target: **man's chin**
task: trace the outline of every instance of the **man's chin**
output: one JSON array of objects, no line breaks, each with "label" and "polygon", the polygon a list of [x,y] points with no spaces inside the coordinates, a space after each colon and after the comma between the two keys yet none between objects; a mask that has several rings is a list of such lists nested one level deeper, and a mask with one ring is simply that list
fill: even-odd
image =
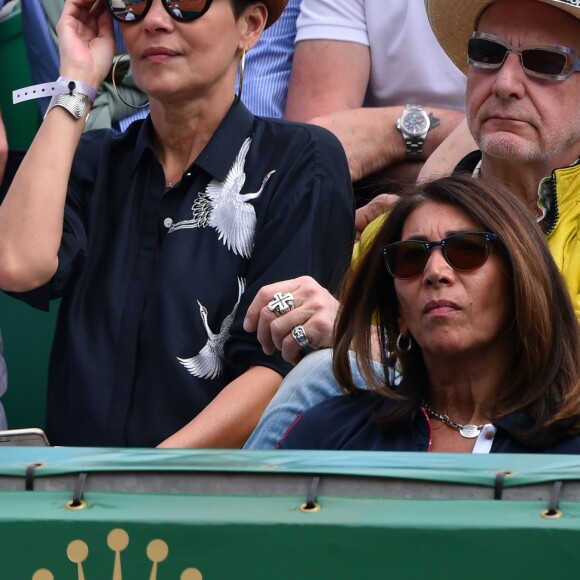
[{"label": "man's chin", "polygon": [[537,143],[523,138],[512,133],[501,133],[482,137],[480,141],[480,150],[487,156],[504,160],[526,162],[537,160],[541,155],[539,148]]}]

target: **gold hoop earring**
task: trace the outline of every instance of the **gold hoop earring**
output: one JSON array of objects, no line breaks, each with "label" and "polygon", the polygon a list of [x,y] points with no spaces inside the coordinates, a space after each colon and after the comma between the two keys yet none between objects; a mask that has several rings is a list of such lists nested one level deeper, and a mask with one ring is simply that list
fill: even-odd
[{"label": "gold hoop earring", "polygon": [[240,64],[240,70],[239,75],[238,88],[237,97],[241,100],[245,72],[246,58],[246,48],[242,48],[242,54]]},{"label": "gold hoop earring", "polygon": [[122,103],[129,107],[133,109],[141,109],[149,106],[149,100],[145,103],[141,105],[134,105],[125,100],[121,95],[118,87],[116,81],[116,72],[118,64],[125,56],[128,56],[128,52],[124,52],[119,55],[114,61],[111,73],[112,81],[113,86],[117,96]]}]

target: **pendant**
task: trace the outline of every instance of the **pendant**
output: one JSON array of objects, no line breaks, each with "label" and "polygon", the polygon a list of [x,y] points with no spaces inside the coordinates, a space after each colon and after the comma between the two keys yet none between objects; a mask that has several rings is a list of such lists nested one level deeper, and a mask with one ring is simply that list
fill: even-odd
[{"label": "pendant", "polygon": [[476,425],[470,424],[465,424],[459,431],[460,435],[465,438],[474,438],[478,437],[482,429]]}]

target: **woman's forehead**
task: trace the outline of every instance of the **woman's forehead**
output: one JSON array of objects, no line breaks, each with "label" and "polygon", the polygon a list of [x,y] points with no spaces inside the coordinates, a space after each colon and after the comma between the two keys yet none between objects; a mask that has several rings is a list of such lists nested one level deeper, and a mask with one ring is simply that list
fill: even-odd
[{"label": "woman's forehead", "polygon": [[463,210],[457,206],[445,203],[438,202],[431,200],[426,200],[413,210],[408,216],[404,223],[402,233],[402,238],[412,237],[414,235],[419,235],[423,237],[430,237],[436,234],[443,237],[457,231],[480,229],[480,225]]}]

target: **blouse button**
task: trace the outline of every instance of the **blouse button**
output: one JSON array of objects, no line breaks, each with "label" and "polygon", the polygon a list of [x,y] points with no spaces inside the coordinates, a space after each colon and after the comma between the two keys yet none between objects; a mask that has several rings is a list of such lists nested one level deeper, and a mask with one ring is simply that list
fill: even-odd
[{"label": "blouse button", "polygon": [[486,439],[490,440],[494,438],[494,432],[491,430],[487,431],[486,431],[485,435]]}]

